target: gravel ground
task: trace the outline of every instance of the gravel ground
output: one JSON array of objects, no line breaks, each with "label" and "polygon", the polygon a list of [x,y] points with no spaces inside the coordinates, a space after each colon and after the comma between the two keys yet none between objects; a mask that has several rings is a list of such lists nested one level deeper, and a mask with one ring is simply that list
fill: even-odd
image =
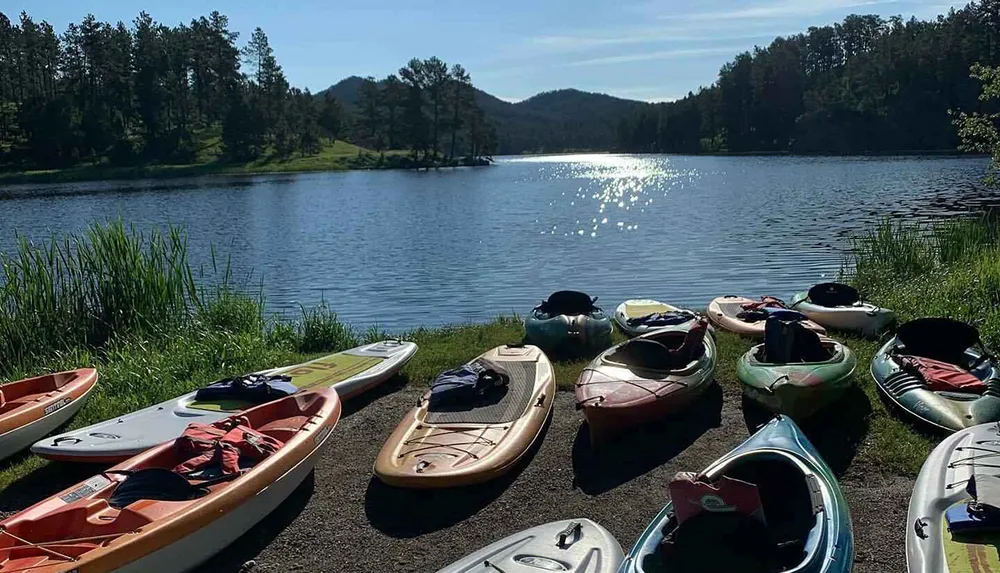
[{"label": "gravel ground", "polygon": [[[396,383],[359,403],[349,403],[335,433],[336,440],[307,481],[278,510],[200,570],[206,572],[250,571],[257,572],[312,571],[364,573],[431,572],[485,545],[527,527],[558,519],[588,516],[608,528],[627,550],[666,501],[666,485],[676,471],[701,469],[745,440],[748,431],[738,390],[715,388],[696,410],[668,424],[639,433],[596,457],[591,452],[570,392],[558,393],[554,415],[539,448],[510,475],[485,485],[455,490],[410,492],[386,487],[372,477],[371,467],[385,438],[415,401],[419,392]],[[858,426],[845,421],[814,423],[820,430],[805,429],[842,478],[841,485],[851,506],[857,550],[856,572],[904,572],[904,522],[912,480],[851,464],[851,451],[837,451],[836,445],[858,443],[845,428]],[[843,408],[830,415],[843,416]]]}]

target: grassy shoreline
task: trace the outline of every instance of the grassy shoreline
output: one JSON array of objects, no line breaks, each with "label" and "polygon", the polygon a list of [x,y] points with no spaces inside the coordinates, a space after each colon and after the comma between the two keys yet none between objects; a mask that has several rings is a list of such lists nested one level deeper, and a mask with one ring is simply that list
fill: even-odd
[{"label": "grassy shoreline", "polygon": [[375,152],[340,140],[324,143],[319,154],[284,158],[269,156],[246,163],[229,163],[218,160],[219,145],[217,141],[205,144],[196,163],[179,165],[149,165],[129,166],[83,165],[60,169],[25,171],[0,171],[0,185],[62,183],[113,180],[158,179],[242,175],[261,175],[295,173],[331,172],[354,170],[427,169],[457,167],[486,166],[491,163],[485,159],[456,158],[452,160],[444,158],[414,160],[408,152],[398,150]]},{"label": "grassy shoreline", "polygon": [[[90,400],[68,426],[73,429],[157,403],[226,376],[295,363],[389,336],[375,329],[362,333],[341,322],[327,306],[304,310],[297,316],[266,315],[259,293],[232,285],[224,268],[212,276],[195,277],[186,258],[186,238],[180,229],[145,235],[117,221],[92,227],[88,232],[35,245],[22,241],[17,252],[0,258],[0,380],[11,381],[43,372],[90,366],[98,368],[102,379]],[[1000,308],[983,303],[1000,300],[1000,226],[986,220],[946,222],[923,228],[886,223],[858,239],[847,263],[851,280],[876,302],[895,309],[903,320],[930,313],[979,320],[986,341],[1000,342]],[[829,414],[840,426],[858,430],[832,437],[853,453],[851,467],[869,467],[912,478],[939,437],[887,411],[867,370],[878,343],[851,337],[836,336],[858,353],[859,364],[851,397]],[[417,329],[399,336],[418,343],[421,349],[401,373],[405,383],[425,387],[439,371],[460,364],[497,345],[520,342],[524,328],[518,317],[499,317],[487,323]],[[735,362],[754,342],[722,331],[716,336],[720,355],[716,373],[717,383],[738,393]],[[0,487],[4,487],[48,463],[24,453],[0,463]],[[588,359],[555,361],[559,390],[569,392]]]}]

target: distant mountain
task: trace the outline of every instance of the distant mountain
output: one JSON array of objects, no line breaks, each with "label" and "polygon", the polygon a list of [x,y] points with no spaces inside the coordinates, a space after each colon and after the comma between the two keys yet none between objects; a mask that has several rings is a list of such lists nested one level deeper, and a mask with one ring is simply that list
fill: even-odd
[{"label": "distant mountain", "polygon": [[319,93],[324,94],[330,91],[338,101],[348,106],[353,106],[357,101],[359,91],[364,79],[358,76],[350,76],[340,81]]},{"label": "distant mountain", "polygon": [[[611,150],[615,144],[615,130],[620,119],[650,105],[643,102],[572,89],[566,89],[544,92],[517,103],[507,102],[476,88],[476,100],[490,122],[497,128],[499,154],[514,154],[526,152],[557,152],[573,150]],[[352,107],[358,99],[357,94],[363,79],[352,75],[335,84],[323,92],[329,91],[346,106]]]}]

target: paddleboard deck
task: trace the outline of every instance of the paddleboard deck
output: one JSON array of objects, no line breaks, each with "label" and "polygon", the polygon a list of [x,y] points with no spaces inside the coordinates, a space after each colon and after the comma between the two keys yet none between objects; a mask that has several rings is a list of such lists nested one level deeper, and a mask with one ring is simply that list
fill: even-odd
[{"label": "paddleboard deck", "polygon": [[[229,400],[199,401],[195,399],[195,391],[174,399],[112,419],[36,442],[31,448],[34,453],[47,459],[96,463],[116,463],[180,436],[190,423],[211,423],[229,416],[250,406],[245,402]],[[342,399],[347,399],[384,382],[398,373],[415,353],[418,347],[412,342],[382,341],[322,357],[305,363],[263,371],[269,374],[281,374],[291,377],[291,382],[302,391],[328,387],[336,390]]]}]

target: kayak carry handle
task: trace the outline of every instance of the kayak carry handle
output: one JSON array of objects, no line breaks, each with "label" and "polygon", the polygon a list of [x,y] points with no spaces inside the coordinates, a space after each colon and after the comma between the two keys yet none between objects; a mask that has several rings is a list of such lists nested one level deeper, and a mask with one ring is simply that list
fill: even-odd
[{"label": "kayak carry handle", "polygon": [[567,540],[571,537],[578,538],[582,532],[582,524],[579,522],[571,522],[567,528],[557,534],[557,548],[565,548],[573,543],[566,544]]},{"label": "kayak carry handle", "polygon": [[918,538],[923,539],[928,539],[928,534],[924,531],[928,524],[920,518],[917,518],[914,524],[914,531]]}]

